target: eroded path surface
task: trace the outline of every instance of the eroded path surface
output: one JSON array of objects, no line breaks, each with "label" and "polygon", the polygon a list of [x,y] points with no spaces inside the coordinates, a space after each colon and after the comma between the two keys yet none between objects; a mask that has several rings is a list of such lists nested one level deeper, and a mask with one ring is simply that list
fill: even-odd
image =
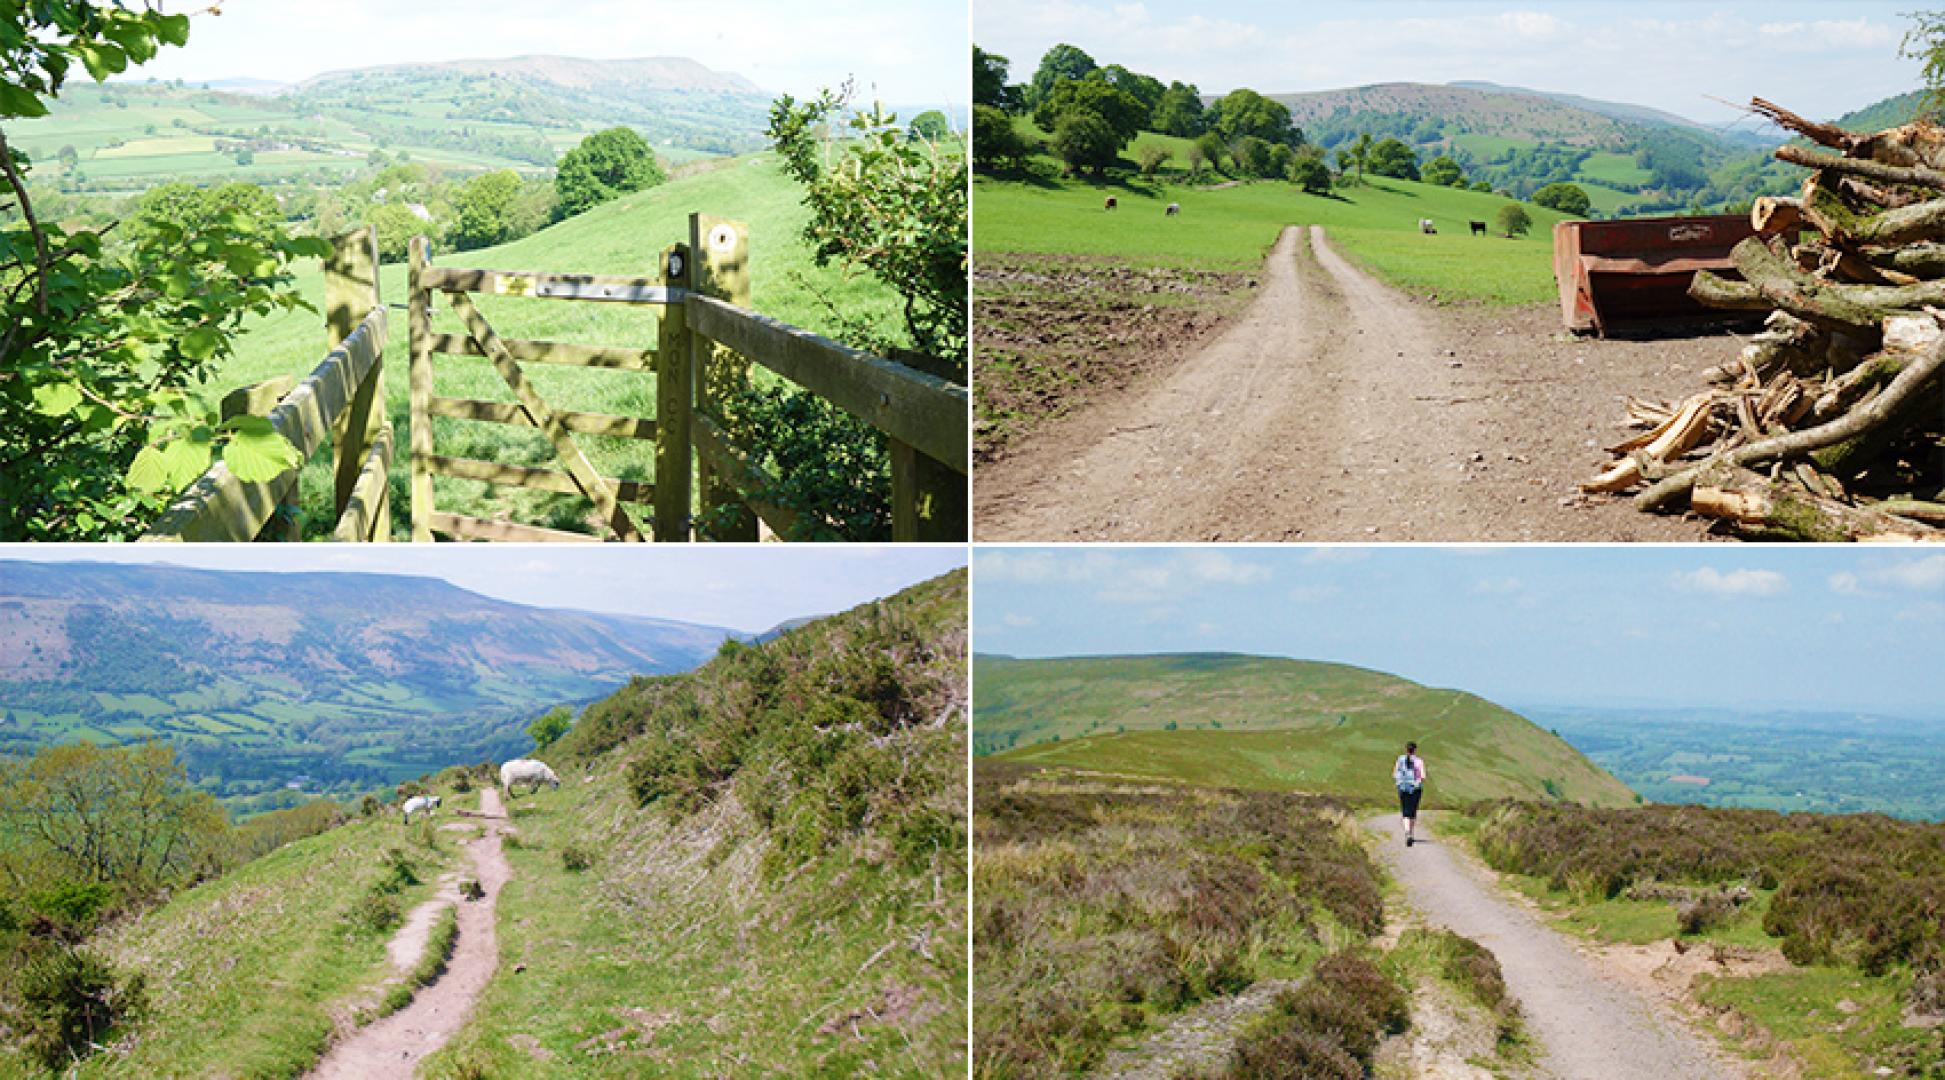
[{"label": "eroded path surface", "polygon": [[1363,273],[1335,251],[1320,225],[1284,229],[1265,266],[1259,297],[1215,342],[1167,370],[1166,374],[1049,426],[1003,460],[981,467],[975,482],[975,533],[982,540],[1693,540],[1701,531],[1690,522],[1638,514],[1622,504],[1586,506],[1573,487],[1597,465],[1625,393],[1649,395],[1689,384],[1698,353],[1720,361],[1733,344],[1580,342],[1548,330],[1548,313],[1516,309],[1441,309],[1414,300]]},{"label": "eroded path surface", "polygon": [[[495,915],[497,900],[511,873],[500,843],[506,815],[497,788],[481,788],[481,815],[485,820],[484,834],[466,842],[473,875],[485,891],[484,899],[466,902],[450,884],[435,899],[456,905],[458,932],[454,951],[444,973],[429,986],[422,988],[406,1008],[363,1028],[334,1046],[311,1075],[320,1080],[386,1080],[412,1077],[420,1060],[444,1046],[458,1031],[496,969],[498,960]],[[418,950],[403,948],[394,952],[395,964],[406,953],[415,961]],[[413,932],[412,924],[402,928],[395,944]],[[416,933],[422,948],[427,929],[421,928]]]},{"label": "eroded path surface", "polygon": [[1508,988],[1523,1008],[1527,1029],[1538,1045],[1540,1068],[1555,1080],[1699,1080],[1740,1077],[1744,1074],[1655,1002],[1610,979],[1565,938],[1526,909],[1503,897],[1482,871],[1419,827],[1426,840],[1406,850],[1398,836],[1396,817],[1388,815],[1366,823],[1384,836],[1383,859],[1426,924],[1463,934],[1491,950],[1500,962]]}]

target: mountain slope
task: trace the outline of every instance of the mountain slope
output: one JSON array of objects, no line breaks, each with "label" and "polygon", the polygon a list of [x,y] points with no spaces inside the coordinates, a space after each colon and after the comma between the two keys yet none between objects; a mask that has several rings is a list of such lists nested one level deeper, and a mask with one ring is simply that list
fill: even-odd
[{"label": "mountain slope", "polygon": [[[695,672],[639,680],[587,710],[571,733],[543,754],[564,782],[507,803],[511,879],[497,893],[498,968],[454,1042],[426,1062],[423,1076],[963,1076],[966,1065],[966,572],[961,570],[787,632],[762,646],[733,646]],[[400,857],[410,857],[425,883],[403,894],[406,910],[454,860],[454,833],[401,825],[395,808],[289,845],[108,930],[97,944],[122,970],[145,972],[154,989],[151,1010],[110,1048],[80,1063],[79,1077],[301,1075],[386,975],[382,933],[359,929],[351,918],[366,887]],[[446,800],[432,824],[473,830],[479,803],[449,769],[431,784]],[[666,784],[691,784],[680,797],[660,793]]]},{"label": "mountain slope", "polygon": [[475,760],[520,748],[525,720],[557,702],[587,700],[637,674],[686,671],[705,661],[732,630],[675,621],[541,609],[486,598],[435,579],[372,574],[219,572],[163,566],[0,561],[0,750],[15,753],[74,738],[113,744],[160,737],[173,743],[204,785],[225,796],[259,794],[289,785],[344,794],[389,783],[454,760]]},{"label": "mountain slope", "polygon": [[1462,691],[1429,688],[1388,674],[1339,664],[1226,654],[1166,654],[1047,660],[978,656],[975,681],[976,751],[1020,763],[1062,766],[1239,788],[1317,792],[1374,801],[1390,798],[1389,768],[1407,740],[1418,741],[1429,765],[1428,797],[1433,805],[1500,796],[1618,805],[1633,802],[1632,792],[1563,741],[1516,714]]}]

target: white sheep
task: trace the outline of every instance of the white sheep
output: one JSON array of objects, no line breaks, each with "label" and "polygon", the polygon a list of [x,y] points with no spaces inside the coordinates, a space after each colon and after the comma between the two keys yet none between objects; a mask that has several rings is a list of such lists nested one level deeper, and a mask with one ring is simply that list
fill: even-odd
[{"label": "white sheep", "polygon": [[416,796],[406,800],[403,806],[404,820],[409,826],[415,813],[423,811],[430,816],[442,802],[439,796]]},{"label": "white sheep", "polygon": [[526,783],[530,790],[536,790],[543,782],[556,789],[561,785],[558,776],[544,762],[534,759],[517,759],[505,763],[500,770],[501,784],[510,799],[513,795],[515,784]]}]

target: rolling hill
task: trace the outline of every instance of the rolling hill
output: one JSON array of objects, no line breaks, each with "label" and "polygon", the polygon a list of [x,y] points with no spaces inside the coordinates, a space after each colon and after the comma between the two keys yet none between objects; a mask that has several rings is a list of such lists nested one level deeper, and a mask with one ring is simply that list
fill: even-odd
[{"label": "rolling hill", "polygon": [[770,96],[742,77],[677,57],[607,61],[555,56],[520,57],[388,66],[331,72],[286,88],[243,79],[200,84],[122,81],[74,84],[64,91],[45,118],[9,124],[9,138],[37,162],[36,177],[84,191],[132,191],[168,181],[333,182],[366,167],[376,153],[467,172],[511,167],[532,173],[552,167],[559,154],[593,131],[619,124],[634,127],[668,163],[751,151],[760,147]]},{"label": "rolling hill", "polygon": [[1408,739],[1418,741],[1429,763],[1428,806],[1501,796],[1619,806],[1635,801],[1631,791],[1560,739],[1512,712],[1463,691],[1429,688],[1395,676],[1341,664],[1228,654],[1162,654],[1033,660],[984,655],[975,658],[975,752],[1009,761],[1248,789],[1305,791],[1379,802],[1390,799],[1389,767]]},{"label": "rolling hill", "polygon": [[525,748],[524,723],[554,704],[589,700],[637,675],[688,671],[707,659],[732,630],[673,621],[542,609],[490,599],[435,579],[371,574],[218,572],[161,566],[0,561],[0,752],[16,753],[75,739],[118,744],[160,737],[175,745],[202,786],[231,800],[275,792],[351,794],[458,761],[477,761]]}]

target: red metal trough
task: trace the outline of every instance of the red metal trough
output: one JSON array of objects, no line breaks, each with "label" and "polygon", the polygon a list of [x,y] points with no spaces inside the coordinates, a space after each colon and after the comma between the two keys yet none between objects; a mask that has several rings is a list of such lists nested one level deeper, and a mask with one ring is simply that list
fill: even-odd
[{"label": "red metal trough", "polygon": [[1688,217],[1645,218],[1611,221],[1566,221],[1554,226],[1554,269],[1565,325],[1572,330],[1593,330],[1603,335],[1659,332],[1701,322],[1721,322],[1734,315],[1705,307],[1689,297],[1687,291],[1694,272],[1705,269],[1739,280],[1729,256],[1735,244],[1755,233],[1747,214]]}]

